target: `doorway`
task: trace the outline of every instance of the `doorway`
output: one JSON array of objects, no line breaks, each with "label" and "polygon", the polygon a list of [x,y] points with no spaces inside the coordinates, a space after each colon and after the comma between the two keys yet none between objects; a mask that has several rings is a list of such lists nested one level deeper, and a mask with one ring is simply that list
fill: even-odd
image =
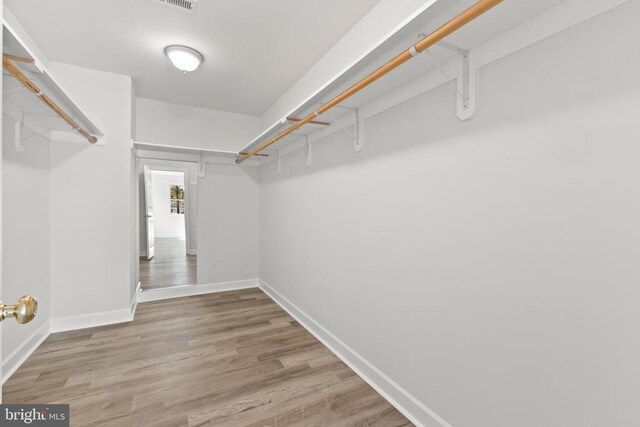
[{"label": "doorway", "polygon": [[140,198],[144,205],[142,210],[144,225],[141,229],[140,278],[141,289],[146,290],[197,284],[197,256],[191,246],[190,231],[191,211],[189,201],[189,178],[188,169],[173,168],[144,165],[141,176],[143,193]]}]

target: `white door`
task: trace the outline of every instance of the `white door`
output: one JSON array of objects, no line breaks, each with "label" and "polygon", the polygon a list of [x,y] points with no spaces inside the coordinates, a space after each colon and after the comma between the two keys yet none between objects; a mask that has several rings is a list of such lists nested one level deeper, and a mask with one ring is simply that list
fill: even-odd
[{"label": "white door", "polygon": [[147,259],[151,259],[154,255],[154,228],[152,188],[152,174],[150,169],[145,164],[144,169],[144,182],[145,214],[146,224],[147,246]]}]

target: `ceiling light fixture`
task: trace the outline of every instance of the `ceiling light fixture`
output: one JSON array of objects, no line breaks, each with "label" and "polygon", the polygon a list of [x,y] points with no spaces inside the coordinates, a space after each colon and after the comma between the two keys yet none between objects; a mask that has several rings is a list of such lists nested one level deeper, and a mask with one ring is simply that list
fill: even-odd
[{"label": "ceiling light fixture", "polygon": [[185,46],[174,45],[165,47],[165,53],[171,61],[173,65],[184,73],[190,72],[196,70],[203,61],[204,59],[202,54],[195,50]]}]

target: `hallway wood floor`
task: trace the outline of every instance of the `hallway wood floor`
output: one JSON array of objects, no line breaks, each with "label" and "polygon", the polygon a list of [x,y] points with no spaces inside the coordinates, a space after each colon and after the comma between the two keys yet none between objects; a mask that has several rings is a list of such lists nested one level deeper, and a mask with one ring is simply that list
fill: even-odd
[{"label": "hallway wood floor", "polygon": [[173,286],[190,285],[196,284],[197,255],[187,255],[185,248],[185,241],[178,238],[155,238],[155,255],[151,260],[147,260],[145,256],[140,258],[140,280],[142,289],[149,289],[164,288]]},{"label": "hallway wood floor", "polygon": [[140,304],[133,322],[51,335],[3,386],[4,403],[70,403],[72,426],[196,426],[205,425],[228,426],[356,426],[400,426],[412,424],[259,289],[250,289]]}]

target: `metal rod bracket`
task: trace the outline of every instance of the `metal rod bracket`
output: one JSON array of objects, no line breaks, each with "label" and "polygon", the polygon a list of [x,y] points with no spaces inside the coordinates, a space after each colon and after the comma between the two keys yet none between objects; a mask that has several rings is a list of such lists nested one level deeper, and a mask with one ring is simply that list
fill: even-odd
[{"label": "metal rod bracket", "polygon": [[335,123],[343,129],[353,140],[353,146],[355,152],[360,152],[364,147],[364,121],[365,120],[361,119],[359,108],[346,107],[337,105],[333,108],[337,108],[346,109],[354,112],[355,116],[354,125],[354,133],[352,133],[338,120],[329,113],[327,113]]},{"label": "metal rod bracket", "polygon": [[473,66],[470,58],[470,54],[469,50],[461,48],[445,41],[441,41],[436,44],[445,49],[455,52],[461,56],[461,70],[456,80],[458,94],[457,99],[457,115],[460,120],[467,120],[473,117],[477,108],[477,68]]},{"label": "metal rod bracket", "polygon": [[278,150],[277,153],[277,168],[276,173],[277,175],[281,175],[282,171],[282,163],[280,150]]},{"label": "metal rod bracket", "polygon": [[306,167],[310,167],[312,163],[312,149],[311,142],[308,135],[309,134],[305,134],[293,133],[290,135],[300,136],[298,137],[303,137],[305,141],[305,152],[304,154],[305,158],[304,162]]},{"label": "metal rod bracket", "polygon": [[305,165],[306,167],[310,167],[312,163],[312,147],[308,135],[305,135]]},{"label": "metal rod bracket", "polygon": [[24,129],[24,114],[22,114],[19,121],[14,122],[14,136],[15,150],[18,152],[24,152],[25,148],[25,140],[23,139]]},{"label": "metal rod bracket", "polygon": [[364,121],[361,117],[359,109],[355,109],[355,123],[354,128],[355,126],[354,150],[356,152],[360,152],[364,147]]},{"label": "metal rod bracket", "polygon": [[206,174],[206,164],[203,153],[200,153],[200,157],[198,162],[197,165],[197,174],[198,178],[205,178]]}]

